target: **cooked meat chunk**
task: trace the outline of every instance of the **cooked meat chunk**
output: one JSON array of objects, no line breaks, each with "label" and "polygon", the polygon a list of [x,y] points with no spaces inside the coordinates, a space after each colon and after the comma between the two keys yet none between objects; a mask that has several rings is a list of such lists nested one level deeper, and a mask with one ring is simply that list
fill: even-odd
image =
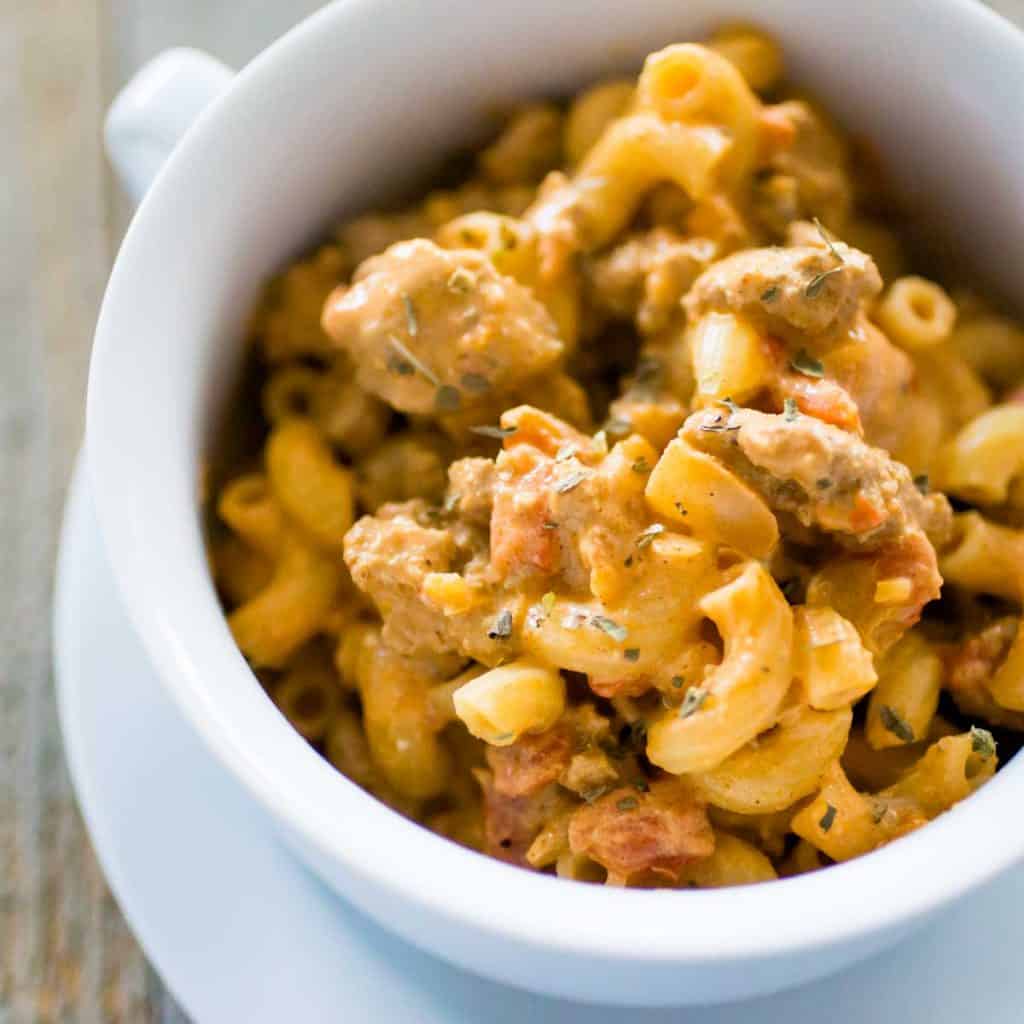
[{"label": "cooked meat chunk", "polygon": [[445,573],[451,568],[456,552],[454,540],[448,531],[422,525],[415,517],[427,507],[420,500],[398,505],[385,505],[373,516],[364,516],[345,534],[344,557],[356,586],[370,597],[380,610],[385,623],[383,633],[385,641],[396,650],[404,654],[442,652],[451,650],[445,617],[423,600],[421,594],[424,579],[428,573]]},{"label": "cooked meat chunk", "polygon": [[490,773],[481,772],[479,776],[484,796],[485,852],[506,862],[524,867],[528,866],[525,855],[544,823],[550,820],[567,798],[559,792],[559,787],[553,783],[528,795],[510,796],[499,791]]},{"label": "cooked meat chunk", "polygon": [[631,236],[610,251],[595,258],[589,267],[589,281],[593,300],[598,309],[620,319],[635,319],[638,329],[647,334],[667,327],[673,315],[680,312],[680,302],[699,274],[705,270],[716,254],[716,246],[708,239],[684,238],[668,228],[659,227]]},{"label": "cooked meat chunk", "polygon": [[335,345],[346,350],[356,364],[358,384],[402,412],[420,414],[448,413],[480,403],[491,392],[503,392],[556,366],[565,351],[550,315],[528,288],[498,273],[486,257],[471,250],[443,250],[430,241],[420,239],[397,244],[360,265],[351,287],[333,293],[324,307],[323,326]]},{"label": "cooked meat chunk", "polygon": [[763,331],[792,343],[813,342],[824,347],[844,340],[854,323],[863,301],[872,299],[881,290],[881,279],[871,257],[857,250],[836,242],[836,250],[843,259],[840,263],[829,249],[813,246],[743,250],[715,263],[698,278],[684,299],[684,306],[691,320],[711,311],[732,312],[743,315]]},{"label": "cooked meat chunk", "polygon": [[449,467],[449,484],[445,507],[450,507],[463,519],[475,524],[486,526],[490,521],[495,485],[495,465],[492,459],[474,457],[457,460]]},{"label": "cooked meat chunk", "polygon": [[[915,369],[910,357],[890,342],[884,334],[862,314],[854,325],[847,341],[824,355],[825,379],[841,387],[856,405],[866,442],[892,452],[898,448],[908,429],[906,415],[908,398],[915,392]],[[816,410],[800,408],[815,416]]]},{"label": "cooked meat chunk", "polygon": [[1024,731],[1024,713],[1003,708],[993,699],[986,686],[1004,662],[1020,628],[1020,620],[1013,616],[1004,616],[982,629],[967,636],[960,645],[952,650],[945,659],[945,685],[962,713],[969,716],[976,716],[991,724]]},{"label": "cooked meat chunk", "polygon": [[675,781],[655,782],[648,792],[638,792],[634,787],[621,787],[576,811],[569,824],[569,840],[572,851],[596,861],[607,870],[609,883],[618,884],[659,878],[663,881],[677,881],[685,865],[694,860],[710,856],[714,850],[714,836],[704,808],[687,789]]},{"label": "cooked meat chunk", "polygon": [[845,165],[842,142],[821,117],[803,100],[789,100],[763,109],[761,117],[764,158],[754,193],[754,211],[758,219],[778,237],[782,237],[791,221],[817,216],[829,226],[840,228],[848,216],[853,190]]},{"label": "cooked meat chunk", "polygon": [[914,483],[908,469],[881,450],[869,446],[854,435],[805,414],[791,417],[741,409],[729,413],[718,408],[699,411],[688,418],[681,433],[693,446],[718,457],[763,495],[773,511],[792,514],[803,526],[818,528],[853,550],[879,549],[913,527],[927,529],[949,509],[940,495],[924,497]]},{"label": "cooked meat chunk", "polygon": [[531,795],[558,779],[569,766],[574,743],[573,729],[563,721],[544,733],[523,735],[514,743],[505,747],[488,746],[486,753],[487,762],[493,773],[493,785],[496,792],[507,797],[519,797]]},{"label": "cooked meat chunk", "polygon": [[869,650],[878,654],[888,649],[910,628],[919,621],[924,606],[938,597],[942,583],[933,545],[918,527],[911,527],[881,547],[861,554],[853,553],[829,560],[812,578],[807,589],[807,604],[832,607],[856,626]]}]

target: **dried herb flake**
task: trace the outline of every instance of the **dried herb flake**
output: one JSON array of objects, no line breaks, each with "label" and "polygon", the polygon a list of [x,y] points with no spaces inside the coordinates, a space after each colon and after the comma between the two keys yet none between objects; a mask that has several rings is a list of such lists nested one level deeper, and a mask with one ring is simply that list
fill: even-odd
[{"label": "dried herb flake", "polygon": [[823,832],[828,832],[831,828],[834,822],[836,815],[836,808],[831,803],[827,803],[825,812],[819,822],[819,826]]},{"label": "dried herb flake", "polygon": [[439,387],[435,395],[435,408],[441,412],[453,412],[458,410],[461,405],[461,395],[457,389],[449,385],[444,385]]},{"label": "dried herb flake", "polygon": [[641,532],[637,538],[636,545],[640,550],[648,546],[653,542],[654,538],[665,531],[665,526],[659,523],[654,523]]},{"label": "dried herb flake", "polygon": [[996,742],[991,733],[985,729],[971,726],[970,733],[972,751],[986,760],[996,754]]},{"label": "dried herb flake", "polygon": [[679,708],[678,714],[680,718],[684,719],[689,717],[699,710],[705,702],[709,694],[708,688],[702,687],[691,687],[687,691]]},{"label": "dried herb flake", "polygon": [[565,494],[572,490],[585,480],[588,474],[582,471],[575,471],[560,480],[554,487],[554,491],[559,494]]},{"label": "dried herb flake", "polygon": [[501,440],[516,433],[518,429],[516,426],[506,427],[487,425],[469,426],[469,432],[486,437]]},{"label": "dried herb flake", "polygon": [[816,378],[820,378],[824,376],[824,366],[819,360],[809,354],[805,349],[801,349],[790,361],[792,369],[807,376]]},{"label": "dried herb flake", "polygon": [[843,257],[836,248],[833,240],[818,218],[814,216],[813,222],[818,232],[832,256],[840,263],[845,262]]},{"label": "dried herb flake", "polygon": [[411,298],[407,293],[403,292],[401,297],[405,310],[408,331],[411,336],[415,337],[419,332],[419,323],[416,311]]},{"label": "dried herb flake", "polygon": [[590,621],[593,626],[605,633],[617,642],[621,643],[625,640],[628,634],[628,630],[623,626],[608,617],[600,615],[592,616]]},{"label": "dried herb flake", "polygon": [[450,290],[459,293],[467,293],[476,285],[477,281],[476,277],[469,270],[464,267],[459,266],[452,273],[448,279],[447,286]]},{"label": "dried herb flake", "polygon": [[808,298],[816,298],[822,291],[829,277],[839,273],[843,270],[843,266],[836,266],[814,276],[808,283],[804,290],[804,295]]},{"label": "dried herb flake", "polygon": [[488,631],[487,635],[490,640],[506,639],[511,636],[513,622],[511,612],[506,609],[500,613],[492,626]]},{"label": "dried herb flake", "polygon": [[479,394],[489,391],[491,386],[489,381],[484,375],[473,373],[464,373],[461,378],[461,382],[464,389],[470,393]]},{"label": "dried herb flake", "polygon": [[879,713],[881,722],[884,728],[906,744],[914,741],[914,733],[912,728],[898,711],[888,705],[882,705]]},{"label": "dried herb flake", "polygon": [[[399,359],[413,368],[437,388],[441,385],[437,376],[393,334],[388,336],[388,342],[398,355]],[[398,372],[404,375],[410,371],[398,369],[398,362],[395,360],[395,366]],[[389,366],[393,365],[389,361]]]}]

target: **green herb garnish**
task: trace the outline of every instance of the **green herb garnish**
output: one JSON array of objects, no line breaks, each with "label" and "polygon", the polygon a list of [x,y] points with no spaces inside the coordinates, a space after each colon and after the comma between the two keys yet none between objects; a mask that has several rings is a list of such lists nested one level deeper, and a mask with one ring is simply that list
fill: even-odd
[{"label": "green herb garnish", "polygon": [[486,437],[501,440],[516,433],[518,428],[516,426],[506,427],[487,425],[469,426],[469,432]]},{"label": "green herb garnish", "polygon": [[461,378],[462,385],[465,390],[471,393],[477,394],[487,392],[491,388],[490,381],[485,376],[474,373],[464,373]]},{"label": "green herb garnish", "polygon": [[636,797],[628,796],[617,801],[616,806],[618,810],[623,812],[631,810],[638,806],[638,801]]},{"label": "green herb garnish", "polygon": [[476,285],[477,281],[476,277],[470,271],[464,267],[459,266],[452,273],[448,279],[447,286],[452,292],[465,293],[469,291]]},{"label": "green herb garnish", "polygon": [[628,420],[615,417],[611,417],[605,423],[602,428],[611,438],[622,438],[628,436],[632,431],[632,423]]},{"label": "green herb garnish", "polygon": [[684,719],[689,717],[699,710],[705,702],[710,692],[704,687],[691,687],[687,691],[681,704],[680,705],[678,714],[680,718]]},{"label": "green herb garnish", "polygon": [[823,832],[828,832],[831,828],[834,822],[836,815],[836,808],[831,803],[827,803],[825,812],[819,822],[819,826]]},{"label": "green herb garnish", "polygon": [[683,687],[685,681],[683,677],[676,675],[671,678],[671,684],[673,687],[678,689]]},{"label": "green herb garnish", "polygon": [[513,622],[511,612],[506,609],[500,613],[492,626],[487,633],[488,638],[492,640],[505,639],[511,636]]},{"label": "green herb garnish", "polygon": [[913,483],[922,495],[927,495],[930,490],[930,480],[929,475],[927,473],[918,475],[913,478]]},{"label": "green herb garnish", "polygon": [[[436,387],[440,387],[440,382],[437,376],[393,334],[388,336],[388,341],[402,361],[417,371],[432,384]],[[403,375],[412,371],[401,369],[397,371]]]},{"label": "green herb garnish", "polygon": [[582,471],[575,471],[560,480],[554,487],[554,491],[559,494],[565,494],[572,490],[585,480],[588,474]]},{"label": "green herb garnish", "polygon": [[769,287],[761,294],[760,299],[762,302],[769,303],[774,301],[779,297],[780,289],[776,284]]},{"label": "green herb garnish", "polygon": [[986,760],[996,754],[996,743],[994,738],[988,730],[972,726],[970,732],[972,751]]},{"label": "green herb garnish", "polygon": [[833,483],[832,478],[819,478],[816,482],[817,489],[822,490],[830,488]]},{"label": "green herb garnish", "polygon": [[412,301],[408,293],[403,292],[401,297],[405,309],[407,328],[410,335],[414,337],[419,333],[419,323],[415,308]]},{"label": "green herb garnish", "polygon": [[824,366],[820,361],[809,354],[805,349],[801,349],[790,361],[790,366],[798,372],[810,377],[819,378],[824,377]]},{"label": "green herb garnish", "polygon": [[628,634],[628,630],[623,626],[611,619],[601,615],[597,615],[592,617],[590,621],[593,626],[605,633],[617,642],[621,643],[625,640]]},{"label": "green herb garnish", "polygon": [[843,266],[837,266],[814,276],[808,283],[803,292],[807,298],[816,298],[822,291],[829,277],[841,272],[843,270]]},{"label": "green herb garnish", "polygon": [[840,263],[844,263],[844,258],[837,250],[831,237],[817,217],[813,217],[813,222],[818,232],[832,256]]},{"label": "green herb garnish", "polygon": [[640,777],[633,782],[633,786],[640,792],[648,792],[650,788],[649,784],[646,778]]},{"label": "green herb garnish", "polygon": [[641,457],[634,461],[631,468],[635,472],[641,474],[650,473],[651,467],[646,458]]},{"label": "green herb garnish", "polygon": [[784,401],[784,418],[786,422],[795,422],[800,414],[796,401],[792,398],[786,398]]},{"label": "green herb garnish", "polygon": [[449,385],[444,385],[439,387],[435,395],[435,408],[441,412],[453,412],[458,410],[461,405],[461,395],[457,389]]},{"label": "green herb garnish", "polygon": [[624,652],[624,656],[627,661],[633,662],[637,662],[640,656],[640,648],[627,648]]},{"label": "green herb garnish", "polygon": [[914,731],[900,713],[888,705],[882,705],[879,713],[881,722],[884,728],[906,744],[914,741]]},{"label": "green herb garnish", "polygon": [[637,548],[642,549],[653,543],[654,538],[665,531],[665,526],[659,523],[653,523],[638,535],[636,543]]}]

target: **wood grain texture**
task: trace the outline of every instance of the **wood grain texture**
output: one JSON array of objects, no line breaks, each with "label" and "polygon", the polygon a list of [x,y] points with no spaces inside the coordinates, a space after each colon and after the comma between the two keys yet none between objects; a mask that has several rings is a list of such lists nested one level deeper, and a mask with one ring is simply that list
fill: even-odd
[{"label": "wood grain texture", "polygon": [[[66,483],[80,439],[86,367],[97,307],[113,254],[131,212],[104,164],[100,143],[102,113],[114,93],[145,60],[169,45],[196,45],[239,67],[277,36],[320,5],[319,0],[0,0],[0,327],[0,1024],[185,1024],[185,1019],[146,962],[107,891],[76,809],[61,754],[50,666],[51,573]],[[993,0],[992,7],[1024,24],[1024,0]]]},{"label": "wood grain texture", "polygon": [[106,167],[100,140],[102,115],[113,94],[144,61],[168,45],[198,45],[239,66],[319,4],[270,0],[248,3],[199,0],[0,0],[0,369],[0,1024],[181,1022],[185,1020],[150,969],[107,890],[77,812],[61,753],[50,661],[50,613],[53,563],[66,484],[81,437],[85,377],[95,318],[112,257],[130,212]]}]

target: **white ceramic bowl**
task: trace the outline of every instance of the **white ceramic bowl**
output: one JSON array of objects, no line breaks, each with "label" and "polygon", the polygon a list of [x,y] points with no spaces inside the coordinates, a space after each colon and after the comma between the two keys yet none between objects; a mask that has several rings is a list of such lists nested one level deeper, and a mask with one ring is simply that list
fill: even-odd
[{"label": "white ceramic bowl", "polygon": [[1024,838],[1017,811],[1024,798],[1024,763],[1009,765],[985,788],[938,821],[870,856],[818,873],[763,886],[719,891],[631,891],[572,884],[514,869],[456,846],[403,820],[339,775],[292,730],[261,690],[232,641],[206,569],[197,493],[205,449],[239,364],[241,328],[261,282],[337,220],[417,181],[445,152],[476,137],[489,111],[509,99],[566,93],[609,71],[636,66],[648,50],[701,35],[725,18],[754,20],[779,35],[795,78],[812,86],[851,128],[875,139],[910,197],[927,209],[989,283],[1012,294],[1024,261],[1024,177],[1019,168],[1024,125],[1024,42],[1013,28],[970,0],[859,0],[855,3],[767,0],[557,0],[406,2],[402,0],[349,0],[328,7],[277,43],[228,84],[224,70],[191,54],[175,53],[144,73],[114,107],[107,137],[129,184],[141,190],[191,118],[225,85],[162,169],[138,212],[114,268],[98,328],[88,396],[87,462],[110,557],[132,617],[163,680],[204,740],[303,859],[345,897],[417,945],[491,977],[549,993],[595,1001],[649,1004],[731,1000],[799,983],[880,949],[1022,855]]}]

